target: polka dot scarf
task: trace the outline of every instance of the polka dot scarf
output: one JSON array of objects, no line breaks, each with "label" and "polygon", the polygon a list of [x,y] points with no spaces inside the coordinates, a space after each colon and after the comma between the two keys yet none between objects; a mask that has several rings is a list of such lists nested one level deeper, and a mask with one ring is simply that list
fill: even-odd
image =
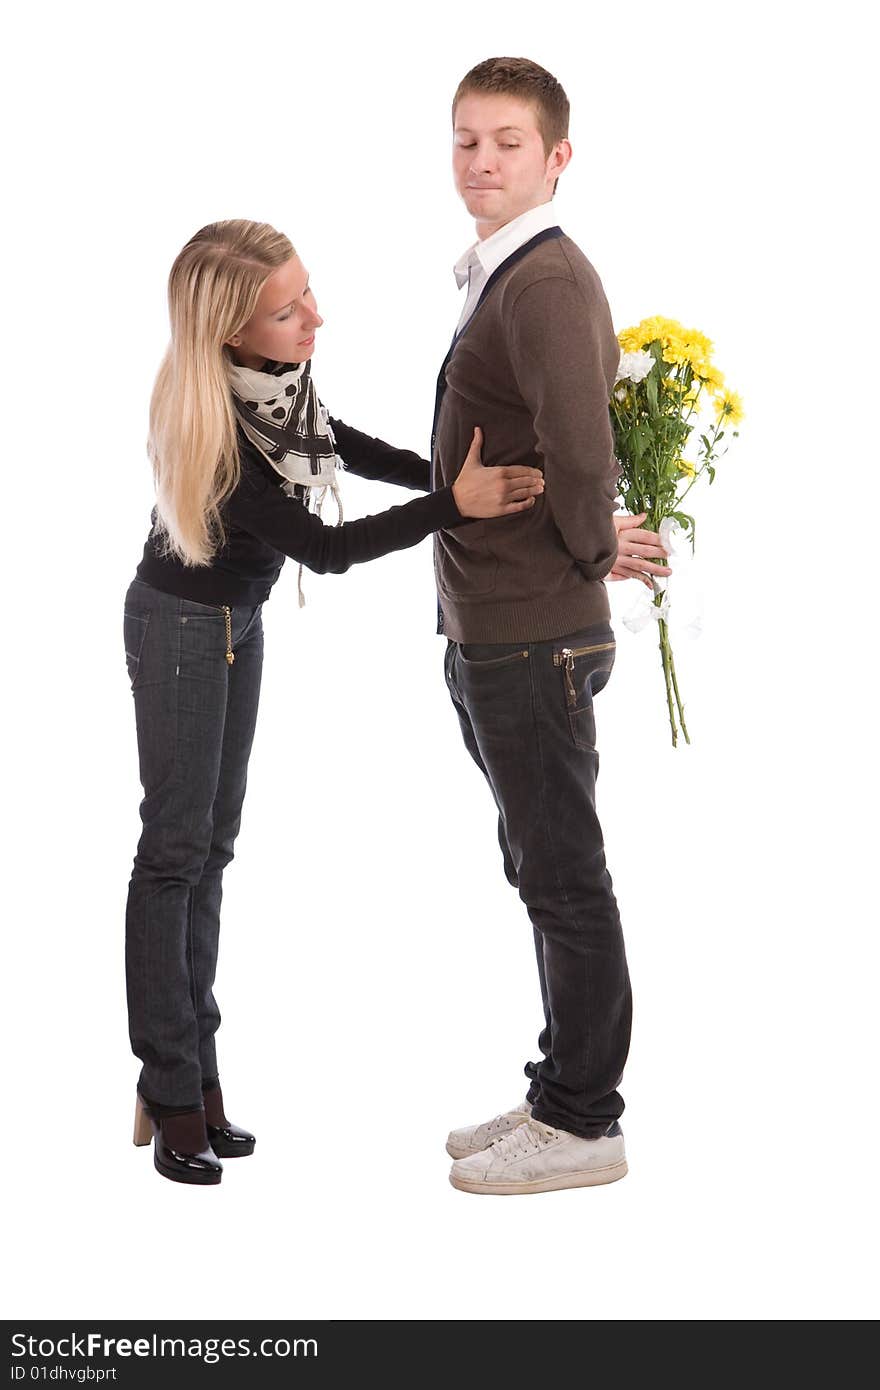
[{"label": "polka dot scarf", "polygon": [[[260,371],[229,362],[229,377],[235,409],[245,435],[284,479],[281,490],[309,507],[314,499],[314,511],[319,515],[328,488],[336,499],[339,525],[343,516],[336,469],[344,468],[344,462],[336,455],[334,438],[327,410],[319,399],[311,375],[311,360],[301,363],[266,362]],[[299,579],[299,599],[301,607],[305,602],[302,587],[302,568],[300,564]]]},{"label": "polka dot scarf", "polygon": [[343,462],[337,459],[334,439],[326,409],[318,398],[311,374],[311,360],[302,363],[266,362],[262,370],[254,370],[231,363],[229,373],[235,408],[245,434],[286,482],[285,491],[308,501],[307,490],[320,489],[320,501],[328,486],[338,498],[336,467]]}]

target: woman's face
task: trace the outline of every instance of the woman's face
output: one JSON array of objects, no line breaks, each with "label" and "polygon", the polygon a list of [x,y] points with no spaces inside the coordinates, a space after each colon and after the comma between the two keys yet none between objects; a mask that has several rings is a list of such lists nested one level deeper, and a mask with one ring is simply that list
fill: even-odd
[{"label": "woman's face", "polygon": [[227,341],[237,364],[259,370],[267,359],[282,362],[304,362],[312,356],[315,345],[315,332],[324,323],[317,310],[314,294],[308,284],[308,275],[298,256],[294,256],[271,273],[262,287],[255,311],[249,321]]}]

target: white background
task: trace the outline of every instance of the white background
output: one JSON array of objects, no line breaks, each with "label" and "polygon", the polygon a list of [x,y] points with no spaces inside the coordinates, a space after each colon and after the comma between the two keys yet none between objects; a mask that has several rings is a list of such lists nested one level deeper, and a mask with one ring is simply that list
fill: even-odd
[{"label": "white background", "polygon": [[[868,5],[476,5],[247,8],[216,3],[49,7],[15,23],[5,82],[14,188],[5,219],[4,658],[7,966],[3,1002],[7,1317],[808,1319],[872,1317],[877,1124],[873,1011],[877,961],[873,891],[875,544],[875,300],[868,300]],[[465,751],[443,681],[429,542],[334,578],[305,574],[307,608],[296,607],[296,565],[288,563],[267,607],[264,692],[236,860],[227,873],[219,977],[221,1072],[231,1117],[258,1133],[257,1153],[204,1191],[163,1181],[130,1138],[137,1064],[129,1051],[123,977],[124,898],[140,825],[134,716],[122,652],[122,599],[145,540],[152,494],[145,444],[149,392],[167,337],[165,286],[173,256],[196,228],[224,216],[268,220],[287,232],[310,271],[323,316],[314,377],[333,414],[403,446],[427,450],[435,377],[461,307],[450,267],[474,235],[450,176],[450,97],[466,69],[491,54],[528,55],[556,73],[571,97],[574,157],[557,194],[560,222],[599,269],[618,329],[659,312],[706,331],[748,417],[712,488],[693,492],[707,630],[675,642],[693,744],[670,749],[656,641],[622,627],[637,585],[611,585],[618,663],[599,704],[600,812],[628,945],[636,1008],[623,1117],[631,1175],[612,1187],[485,1202],[450,1188],[445,1133],[518,1102],[540,1021],[530,924],[502,873],[491,796]],[[408,500],[408,493],[346,477],[348,518]]]}]

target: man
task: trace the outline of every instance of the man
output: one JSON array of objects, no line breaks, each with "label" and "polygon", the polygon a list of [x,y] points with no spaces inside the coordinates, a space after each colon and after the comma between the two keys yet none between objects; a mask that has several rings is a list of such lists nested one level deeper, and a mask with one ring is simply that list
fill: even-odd
[{"label": "man", "polygon": [[600,277],[559,225],[551,199],[571,156],[566,93],[550,74],[529,60],[499,58],[482,62],[462,79],[453,104],[455,186],[476,223],[477,241],[454,268],[466,296],[456,334],[439,376],[432,442],[432,488],[449,483],[477,425],[483,429],[483,465],[523,463],[543,469],[546,491],[528,512],[503,522],[480,521],[434,535],[439,631],[446,635],[445,676],[468,750],[488,781],[499,811],[498,834],[507,878],[519,891],[533,926],[544,1015],[539,1062],[525,1065],[529,1088],[524,1103],[479,1125],[449,1134],[453,1186],[474,1193],[526,1193],[615,1181],[627,1172],[618,1088],[630,1044],[631,996],[622,932],[594,803],[598,760],[592,699],[609,679],[616,651],[604,579],[670,573],[647,556],[666,556],[656,534],[635,530],[643,517],[613,518],[618,485],[608,404],[620,355]]}]

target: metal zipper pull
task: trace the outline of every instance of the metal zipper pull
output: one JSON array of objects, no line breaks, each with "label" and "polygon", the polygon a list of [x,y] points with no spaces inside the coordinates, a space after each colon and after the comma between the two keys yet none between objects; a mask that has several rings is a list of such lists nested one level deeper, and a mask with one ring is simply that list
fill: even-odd
[{"label": "metal zipper pull", "polygon": [[564,665],[566,685],[569,703],[573,705],[576,703],[576,694],[572,679],[575,657],[589,654],[599,651],[610,650],[615,647],[616,642],[612,641],[581,647],[576,649],[564,648],[553,654],[553,664],[557,666]]},{"label": "metal zipper pull", "polygon": [[227,606],[223,606],[226,622],[226,635],[227,643],[226,658],[228,665],[232,665],[235,658],[232,648],[231,623],[231,608]]},{"label": "metal zipper pull", "polygon": [[566,648],[562,650],[561,654],[564,659],[565,676],[569,702],[573,706],[576,701],[576,694],[572,678],[572,674],[574,667],[574,654],[572,649]]}]

